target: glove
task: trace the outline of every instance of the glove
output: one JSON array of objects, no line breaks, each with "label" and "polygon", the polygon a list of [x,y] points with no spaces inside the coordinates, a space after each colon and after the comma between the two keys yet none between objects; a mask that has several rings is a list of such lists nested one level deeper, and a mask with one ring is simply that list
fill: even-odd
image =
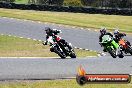
[{"label": "glove", "polygon": [[47,45],[47,42],[44,42],[41,44],[46,45]]},{"label": "glove", "polygon": [[107,52],[105,48],[102,50],[105,52]]},{"label": "glove", "polygon": [[99,43],[101,47],[104,46],[100,43]]}]

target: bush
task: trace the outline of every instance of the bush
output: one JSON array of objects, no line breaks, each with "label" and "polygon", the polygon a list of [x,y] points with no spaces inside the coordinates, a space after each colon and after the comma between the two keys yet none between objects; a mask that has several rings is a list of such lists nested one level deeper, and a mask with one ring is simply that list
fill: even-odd
[{"label": "bush", "polygon": [[63,5],[63,1],[65,0],[36,0],[38,4],[42,4],[51,5],[58,5],[59,6]]},{"label": "bush", "polygon": [[82,6],[81,0],[64,0],[64,3],[62,3],[66,6]]},{"label": "bush", "polygon": [[16,0],[0,0],[0,2],[14,2]]}]

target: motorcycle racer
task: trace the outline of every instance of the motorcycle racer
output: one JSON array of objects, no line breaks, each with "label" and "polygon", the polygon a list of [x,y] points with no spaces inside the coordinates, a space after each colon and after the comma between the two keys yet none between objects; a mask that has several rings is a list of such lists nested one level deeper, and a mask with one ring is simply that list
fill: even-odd
[{"label": "motorcycle racer", "polygon": [[106,28],[101,28],[100,33],[101,35],[99,37],[99,42],[103,41],[102,40],[102,37],[105,35],[110,35],[112,37],[114,36],[110,33],[106,31]]},{"label": "motorcycle racer", "polygon": [[[124,33],[120,33],[118,29],[115,29],[114,34],[114,40],[118,43],[122,37],[126,36],[126,34]],[[128,45],[132,46],[131,45],[129,41],[126,41]]]},{"label": "motorcycle racer", "polygon": [[45,45],[47,45],[47,38],[48,40],[49,36],[53,36],[54,38],[54,35],[58,35],[61,31],[62,30],[52,29],[48,27],[45,27],[46,37]]},{"label": "motorcycle racer", "polygon": [[118,55],[119,58],[123,58],[124,56],[120,48],[118,43],[115,42],[112,34],[108,32],[106,32],[106,28],[104,28],[100,30],[101,35],[99,37],[99,43],[101,46],[102,47],[103,46],[104,47],[103,51],[106,52],[107,52],[114,58],[116,58]]},{"label": "motorcycle racer", "polygon": [[73,48],[71,43],[67,43],[63,38],[62,40],[60,36],[57,35],[61,32],[61,30],[53,29],[52,29],[48,27],[45,28],[46,36],[46,41],[41,44],[46,45],[47,45],[47,42],[50,46],[50,51],[56,53],[57,54],[62,58],[67,58],[65,57],[70,56],[72,58],[76,58],[76,55]]},{"label": "motorcycle racer", "polygon": [[[99,43],[101,46],[102,47],[103,46],[100,42],[102,42],[102,37],[105,35],[110,35],[112,37],[114,36],[110,33],[106,31],[106,28],[101,28],[100,33],[99,39]],[[105,48],[104,47],[103,51],[106,52]]]},{"label": "motorcycle racer", "polygon": [[[45,27],[46,37],[46,43],[45,41],[44,45],[47,45],[47,38],[48,40],[49,36],[56,37],[56,35],[57,35],[62,32],[60,31],[62,30],[52,29],[48,27]],[[64,39],[60,39],[59,42],[63,43],[64,45],[71,49],[72,48]]]}]

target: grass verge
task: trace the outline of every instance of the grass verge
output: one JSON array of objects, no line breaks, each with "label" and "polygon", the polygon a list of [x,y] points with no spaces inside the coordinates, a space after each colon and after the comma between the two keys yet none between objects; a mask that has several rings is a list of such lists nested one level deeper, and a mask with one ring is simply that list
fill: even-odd
[{"label": "grass verge", "polygon": [[27,19],[36,21],[47,22],[55,23],[60,24],[72,25],[82,27],[94,28],[98,29],[102,27],[103,25],[103,27],[107,27],[109,29],[113,31],[113,28],[117,27],[120,28],[121,31],[129,33],[132,33],[132,16],[127,16],[111,15],[94,14],[77,13],[60,12],[56,12],[42,11],[38,11],[24,10],[8,9],[6,9],[0,8],[0,16],[3,17],[10,17],[22,19]]},{"label": "grass verge", "polygon": [[28,4],[28,0],[15,0],[15,2],[13,3],[20,4]]},{"label": "grass verge", "polygon": [[[30,40],[29,39],[14,37],[10,37],[6,35],[0,35],[0,57],[58,57],[58,55],[56,55],[56,54],[49,51],[50,46],[49,48],[49,46],[44,46],[43,47],[42,42]],[[83,50],[75,49],[75,51],[78,57],[94,56],[97,56],[97,53],[96,52],[92,52]]]},{"label": "grass verge", "polygon": [[132,88],[132,83],[128,84],[86,84],[88,85],[81,86],[77,84],[75,78],[73,81],[73,79],[71,80],[57,80],[43,81],[37,81],[37,82],[35,81],[31,82],[27,81],[21,82],[8,82],[0,83],[0,88]]}]

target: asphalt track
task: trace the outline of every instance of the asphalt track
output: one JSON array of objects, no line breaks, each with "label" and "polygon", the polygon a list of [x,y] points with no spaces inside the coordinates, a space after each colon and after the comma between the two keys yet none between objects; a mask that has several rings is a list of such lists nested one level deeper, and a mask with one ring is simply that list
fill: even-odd
[{"label": "asphalt track", "polygon": [[88,74],[122,74],[132,74],[132,59],[131,57],[119,58],[114,59],[109,56],[106,57],[92,58],[70,59],[64,59],[64,60],[59,58],[49,59],[44,59],[40,58],[30,59],[25,58],[21,59],[17,59],[9,58],[11,59],[1,58],[0,61],[0,80],[35,80],[52,79],[67,78],[71,77],[75,77],[77,73],[77,70],[80,65],[85,69]]},{"label": "asphalt track", "polygon": [[[18,20],[14,19],[6,18],[0,18],[0,33],[3,34],[13,35],[22,37],[35,39],[40,40],[45,40],[45,34],[44,30],[41,30],[45,28],[45,27],[49,27],[62,30],[62,35],[61,33],[62,38],[63,38],[67,41],[72,43],[74,46],[87,49],[99,51],[102,51],[102,49],[99,44],[98,42],[99,32],[91,31],[90,29],[90,31],[79,28],[68,27],[52,24],[47,23],[49,24],[47,24],[35,22],[29,21]],[[128,36],[127,39],[132,42],[132,37]]]},{"label": "asphalt track", "polygon": [[[103,57],[85,58],[77,59],[62,59],[58,58],[50,59],[41,59],[43,58],[29,59],[25,58],[21,59],[1,58],[0,61],[0,80],[10,80],[15,79],[13,80],[20,79],[54,79],[58,78],[75,77],[75,74],[76,76],[78,66],[81,65],[86,69],[86,72],[91,74],[94,73],[100,74],[103,73],[117,73],[123,73],[123,74],[127,73],[132,74],[132,56],[126,56],[123,58],[119,58],[113,59],[113,58],[109,56],[105,56]],[[0,33],[3,34],[17,36],[22,37],[35,39],[40,40],[45,40],[45,34],[43,30],[41,29],[45,29],[43,28],[49,26],[52,28],[61,29],[63,33],[60,35],[69,42],[70,42],[75,46],[83,48],[86,48],[91,50],[102,51],[102,49],[99,45],[98,43],[98,39],[99,33],[94,31],[83,30],[80,28],[76,28],[52,24],[46,23],[40,23],[36,22],[19,20],[7,18],[0,18]],[[126,39],[132,42],[132,38],[131,36],[127,36]]]}]

